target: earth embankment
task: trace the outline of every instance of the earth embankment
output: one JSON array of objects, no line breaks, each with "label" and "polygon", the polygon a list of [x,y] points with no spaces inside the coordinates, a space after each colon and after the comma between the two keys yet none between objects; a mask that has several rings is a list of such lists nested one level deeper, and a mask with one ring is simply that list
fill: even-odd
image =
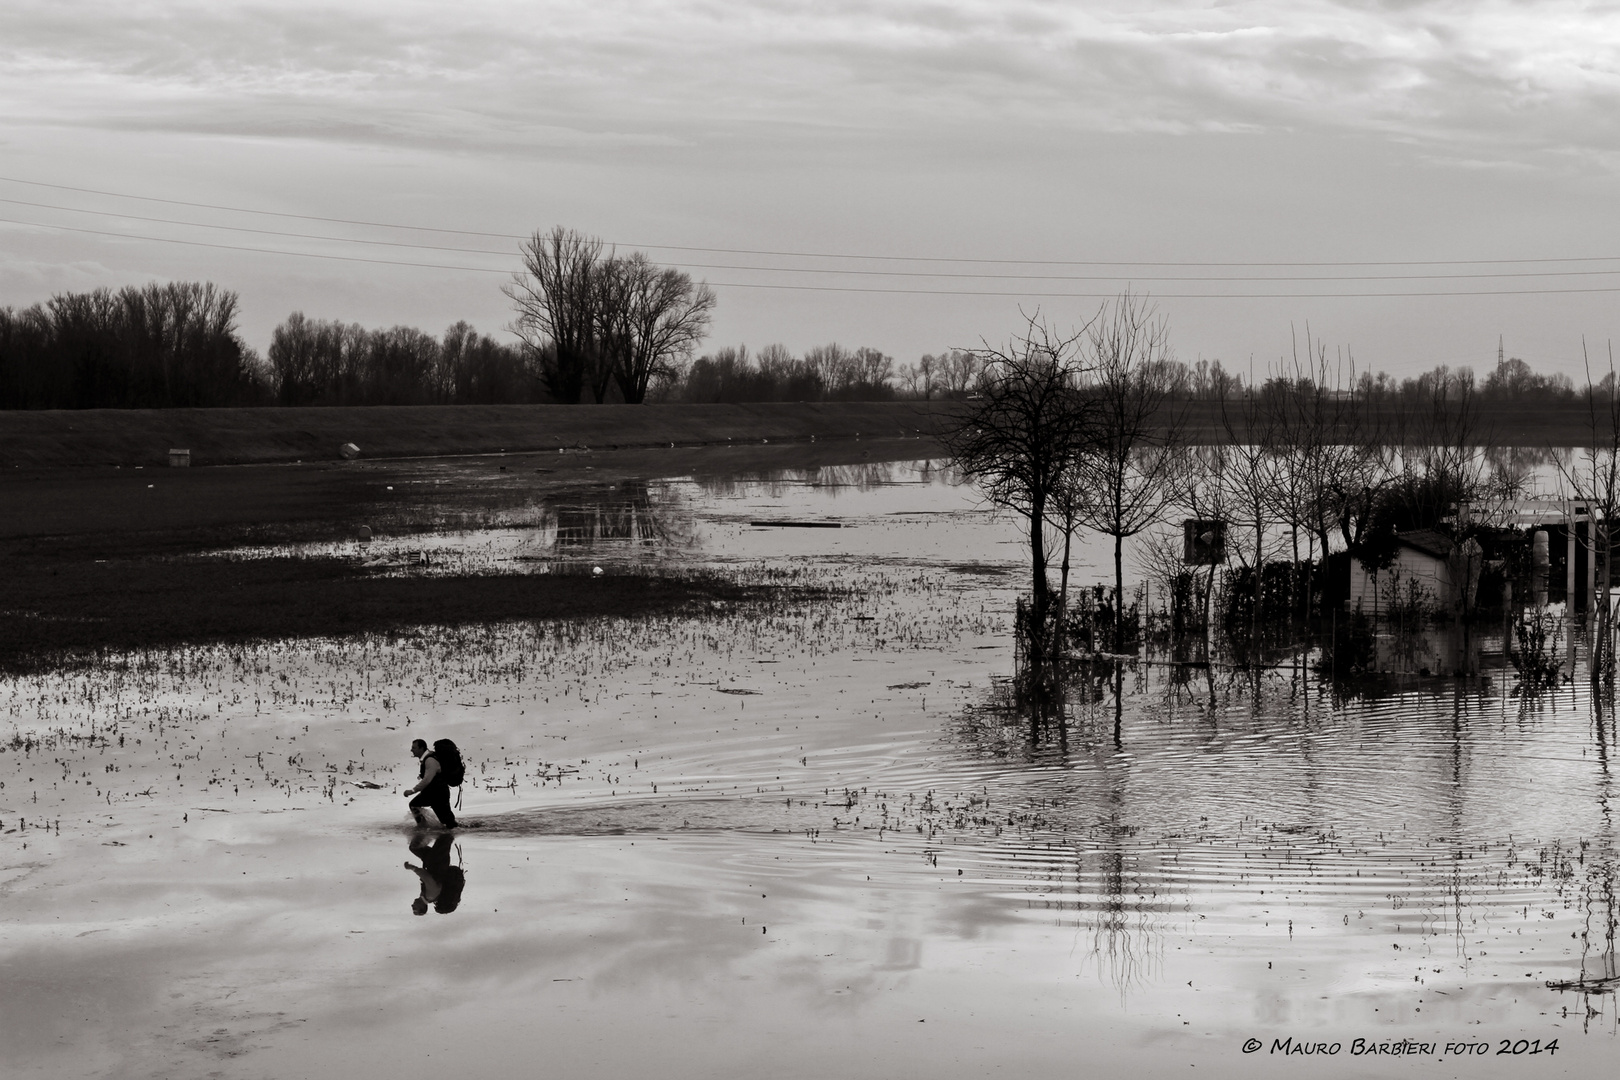
[{"label": "earth embankment", "polygon": [[189,449],[193,466],[339,460],[342,446],[352,442],[366,459],[533,452],[586,447],[597,449],[711,445],[750,441],[930,436],[939,432],[947,406],[923,402],[682,405],[533,405],[123,410],[0,411],[0,467],[166,466],[170,449]]}]

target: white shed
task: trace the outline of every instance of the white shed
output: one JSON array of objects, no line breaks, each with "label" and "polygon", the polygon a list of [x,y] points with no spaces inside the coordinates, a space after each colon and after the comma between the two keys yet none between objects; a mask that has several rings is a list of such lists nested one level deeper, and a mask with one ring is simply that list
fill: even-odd
[{"label": "white shed", "polygon": [[1369,616],[1388,611],[1394,603],[1405,603],[1415,594],[1421,597],[1426,607],[1445,610],[1453,601],[1454,595],[1450,558],[1456,542],[1439,532],[1425,529],[1396,534],[1397,556],[1389,568],[1369,573],[1356,558],[1351,558],[1347,607],[1352,610],[1358,608]]}]

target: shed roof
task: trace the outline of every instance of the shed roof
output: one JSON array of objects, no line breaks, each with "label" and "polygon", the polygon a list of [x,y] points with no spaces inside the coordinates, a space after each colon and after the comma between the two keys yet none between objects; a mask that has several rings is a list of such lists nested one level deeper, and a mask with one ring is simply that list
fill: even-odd
[{"label": "shed roof", "polygon": [[1396,534],[1396,540],[1403,545],[1437,559],[1447,559],[1455,545],[1454,541],[1444,534],[1432,529],[1420,529]]}]

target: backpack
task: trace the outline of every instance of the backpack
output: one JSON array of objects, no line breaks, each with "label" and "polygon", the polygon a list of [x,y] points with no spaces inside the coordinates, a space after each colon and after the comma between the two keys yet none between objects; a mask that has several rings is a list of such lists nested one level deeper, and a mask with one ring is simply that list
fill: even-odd
[{"label": "backpack", "polygon": [[441,775],[448,786],[461,786],[465,775],[465,766],[459,751],[453,741],[441,738],[434,743],[432,752],[440,767]]},{"label": "backpack", "polygon": [[442,881],[440,894],[433,904],[438,914],[450,914],[458,907],[465,887],[465,871],[459,866],[451,865],[446,868]]}]

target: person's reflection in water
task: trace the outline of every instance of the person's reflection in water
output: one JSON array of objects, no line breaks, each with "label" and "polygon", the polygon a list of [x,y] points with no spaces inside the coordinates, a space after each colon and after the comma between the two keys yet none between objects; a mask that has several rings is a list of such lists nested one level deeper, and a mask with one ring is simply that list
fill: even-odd
[{"label": "person's reflection in water", "polygon": [[420,895],[412,903],[413,912],[418,916],[425,915],[430,905],[441,915],[453,912],[459,904],[465,884],[464,870],[450,861],[455,838],[450,833],[440,833],[430,845],[426,835],[416,835],[409,843],[410,852],[422,861],[419,867],[406,860],[404,866],[418,875],[421,885]]}]

